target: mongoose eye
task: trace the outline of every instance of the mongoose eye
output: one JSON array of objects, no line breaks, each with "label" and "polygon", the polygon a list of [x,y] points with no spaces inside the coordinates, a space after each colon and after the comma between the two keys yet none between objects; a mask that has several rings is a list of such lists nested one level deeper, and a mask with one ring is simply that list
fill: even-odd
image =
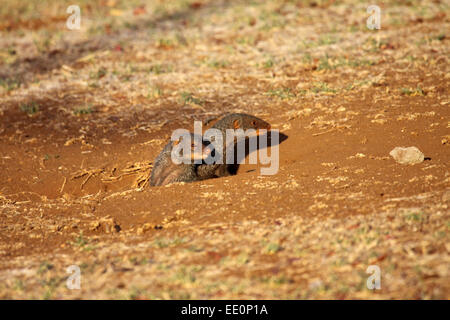
[{"label": "mongoose eye", "polygon": [[256,121],[254,120],[250,123],[254,126],[256,126]]}]

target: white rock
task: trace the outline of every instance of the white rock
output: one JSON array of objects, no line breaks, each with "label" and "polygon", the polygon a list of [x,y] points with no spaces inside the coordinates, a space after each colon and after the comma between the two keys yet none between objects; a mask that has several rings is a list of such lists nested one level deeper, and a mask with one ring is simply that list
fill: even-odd
[{"label": "white rock", "polygon": [[415,164],[423,162],[425,157],[423,153],[416,147],[409,147],[405,148],[401,147],[396,147],[389,153],[398,163],[403,164]]},{"label": "white rock", "polygon": [[311,290],[316,290],[321,289],[319,288],[323,286],[323,282],[319,279],[315,279],[309,283],[308,288]]}]

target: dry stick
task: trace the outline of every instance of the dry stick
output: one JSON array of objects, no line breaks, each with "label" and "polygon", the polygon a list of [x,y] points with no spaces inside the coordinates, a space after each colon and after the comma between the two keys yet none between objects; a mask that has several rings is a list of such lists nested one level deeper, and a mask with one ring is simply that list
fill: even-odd
[{"label": "dry stick", "polygon": [[92,173],[89,173],[87,177],[83,182],[80,187],[80,189],[83,189],[83,187],[91,177],[92,175]]},{"label": "dry stick", "polygon": [[147,172],[142,174],[137,177],[133,183],[132,187],[137,188],[145,188],[148,184],[150,178],[150,174],[151,172],[149,169]]},{"label": "dry stick", "polygon": [[91,177],[96,175],[104,171],[104,169],[93,169],[88,171],[86,170],[72,177],[72,180],[83,177],[83,176],[88,175],[81,185],[80,188],[83,189],[83,187]]},{"label": "dry stick", "polygon": [[353,183],[348,183],[350,184],[347,184],[343,186],[335,187],[335,189],[342,189],[347,188],[353,185]]},{"label": "dry stick", "polygon": [[335,130],[335,128],[334,128],[332,129],[331,129],[327,131],[319,133],[312,134],[312,136],[317,136],[325,134],[331,132]]},{"label": "dry stick", "polygon": [[104,178],[102,178],[102,182],[104,182],[105,183],[118,181],[122,179],[123,175],[119,175],[121,176],[113,177],[115,176],[111,176]]},{"label": "dry stick", "polygon": [[22,204],[31,203],[31,200],[25,200],[27,201],[22,201],[16,202],[13,204]]},{"label": "dry stick", "polygon": [[64,188],[67,181],[67,179],[68,178],[64,177],[64,181],[61,188],[60,189],[60,193],[62,193]]}]

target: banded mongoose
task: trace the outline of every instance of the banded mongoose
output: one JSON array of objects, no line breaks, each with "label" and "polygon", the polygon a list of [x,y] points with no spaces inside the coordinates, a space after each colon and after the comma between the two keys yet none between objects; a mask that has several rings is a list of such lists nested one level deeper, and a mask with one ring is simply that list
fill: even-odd
[{"label": "banded mongoose", "polygon": [[[207,167],[203,169],[204,175],[208,175],[210,177],[221,177],[233,174],[229,169],[237,164],[230,165],[226,163],[227,156],[226,151],[226,147],[230,144],[226,139],[226,129],[232,129],[236,130],[241,129],[243,130],[254,129],[257,136],[260,134],[259,130],[262,129],[269,131],[271,127],[269,123],[257,117],[248,114],[240,113],[235,113],[226,115],[213,124],[212,128],[220,130],[223,137],[222,164],[203,165]],[[236,145],[236,137],[232,143]]]}]

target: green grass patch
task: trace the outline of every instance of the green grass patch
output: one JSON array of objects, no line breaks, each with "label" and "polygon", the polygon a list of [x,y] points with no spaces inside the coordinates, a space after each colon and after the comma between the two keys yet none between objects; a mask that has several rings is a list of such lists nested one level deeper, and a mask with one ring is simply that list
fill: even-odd
[{"label": "green grass patch", "polygon": [[178,238],[170,239],[162,238],[158,238],[153,241],[153,246],[159,248],[165,248],[175,246],[186,243],[188,241],[184,238]]},{"label": "green grass patch", "polygon": [[326,45],[330,45],[334,44],[338,42],[338,40],[335,36],[327,35],[322,35],[324,36],[320,36],[317,40],[305,41],[303,41],[302,44],[304,48],[311,48],[318,47]]},{"label": "green grass patch", "polygon": [[279,243],[271,242],[270,241],[265,247],[263,251],[268,254],[273,254],[277,253],[283,249]]},{"label": "green grass patch", "polygon": [[184,104],[190,104],[203,105],[204,101],[201,99],[194,97],[195,96],[191,93],[189,92],[182,92],[181,95],[181,99]]},{"label": "green grass patch", "polygon": [[337,91],[338,90],[329,87],[327,83],[323,82],[318,82],[320,83],[316,83],[311,89],[312,92],[315,93],[336,93]]},{"label": "green grass patch", "polygon": [[41,275],[42,275],[48,271],[54,268],[54,266],[50,263],[47,261],[43,261],[40,265],[37,271],[38,274]]},{"label": "green grass patch", "polygon": [[32,115],[37,113],[38,111],[39,113],[39,105],[37,102],[31,101],[33,102],[25,103],[20,105],[20,110],[27,113],[28,115]]},{"label": "green grass patch", "polygon": [[323,56],[325,57],[320,58],[317,70],[334,70],[338,68],[346,66],[355,68],[359,67],[368,66],[372,66],[376,64],[376,62],[374,61],[364,59],[360,60],[356,59],[347,59],[343,58],[335,59],[331,58],[327,55]]},{"label": "green grass patch", "polygon": [[241,45],[243,45],[254,46],[256,43],[257,42],[255,37],[251,36],[247,36],[243,37],[237,38],[236,42]]},{"label": "green grass patch", "polygon": [[157,75],[165,73],[169,73],[173,71],[173,67],[171,65],[167,64],[154,64],[148,68],[148,72],[151,73],[153,73]]},{"label": "green grass patch", "polygon": [[150,87],[148,91],[147,98],[158,98],[162,96],[163,94],[163,90],[159,87]]},{"label": "green grass patch", "polygon": [[100,67],[97,71],[93,72],[90,72],[89,76],[91,80],[92,79],[97,79],[97,80],[103,77],[107,74],[107,72],[106,68],[102,67]]},{"label": "green grass patch", "polygon": [[268,69],[273,67],[275,63],[273,59],[269,58],[271,59],[269,59],[264,62],[263,63],[263,67],[267,69]]},{"label": "green grass patch", "polygon": [[224,60],[212,60],[208,62],[207,65],[212,68],[224,68],[230,65],[230,63],[228,61]]},{"label": "green grass patch", "polygon": [[425,221],[424,220],[424,213],[422,212],[418,213],[411,213],[406,215],[406,219],[410,221],[419,222]]},{"label": "green grass patch", "polygon": [[402,88],[401,87],[400,92],[402,95],[413,96],[423,96],[426,94],[420,86],[415,87],[417,88]]},{"label": "green grass patch", "polygon": [[19,291],[24,291],[25,287],[23,281],[19,279],[16,279],[14,282],[13,289]]},{"label": "green grass patch", "polygon": [[264,94],[271,97],[277,97],[284,100],[286,99],[295,98],[296,96],[296,94],[292,92],[290,88],[280,88],[278,89],[272,89],[268,91],[268,92]]},{"label": "green grass patch", "polygon": [[2,86],[8,92],[19,88],[21,83],[20,80],[16,79],[0,79],[0,86]]},{"label": "green grass patch", "polygon": [[80,233],[75,239],[73,243],[73,245],[78,247],[82,249],[84,251],[91,251],[95,249],[95,246],[91,245],[89,245],[89,241],[88,239],[84,237],[83,232],[80,232]]},{"label": "green grass patch", "polygon": [[77,108],[73,110],[73,114],[77,116],[85,115],[93,113],[94,111],[93,107],[90,104],[89,106],[81,107]]}]

